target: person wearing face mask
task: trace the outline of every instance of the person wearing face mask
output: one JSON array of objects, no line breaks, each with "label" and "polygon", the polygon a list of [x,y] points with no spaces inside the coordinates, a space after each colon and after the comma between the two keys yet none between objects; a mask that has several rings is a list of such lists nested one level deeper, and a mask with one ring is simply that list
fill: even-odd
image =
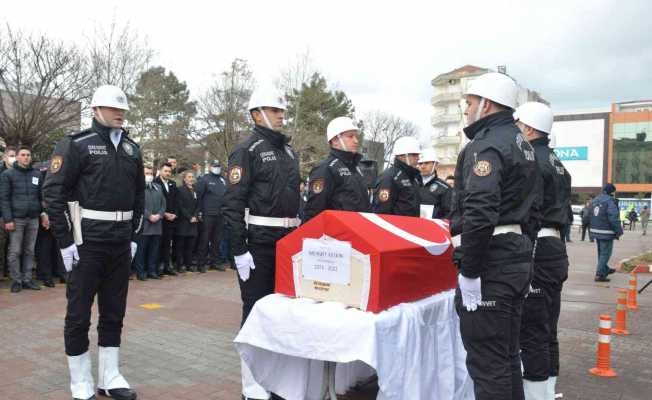
[{"label": "person wearing face mask", "polygon": [[517,85],[510,77],[499,73],[487,73],[472,81],[465,96],[467,124],[464,132],[470,141],[459,155],[454,173],[457,198],[451,230],[454,245],[458,247],[458,287],[455,298],[456,309],[459,316],[461,337],[467,353],[466,364],[474,385],[475,399],[480,400],[515,400],[524,398],[519,351],[519,339],[522,305],[529,288],[532,272],[533,239],[527,234],[536,231],[537,218],[536,191],[539,173],[533,149],[515,124],[512,114],[516,106]]},{"label": "person wearing face mask", "polygon": [[541,227],[537,233],[536,248],[534,259],[534,274],[529,295],[524,302],[520,341],[524,389],[526,400],[546,400],[555,398],[555,385],[559,370],[559,348],[557,336],[557,327],[560,311],[562,286],[568,275],[568,258],[565,245],[561,233],[572,215],[570,198],[571,192],[571,176],[549,146],[554,113],[543,103],[529,102],[520,106],[513,115],[518,127],[534,149],[541,176],[537,189],[539,197],[541,216]]},{"label": "person wearing face mask", "polygon": [[378,178],[375,185],[372,209],[374,213],[419,217],[421,204],[420,191],[422,180],[417,165],[420,152],[420,147],[415,137],[399,137],[394,146],[395,159],[392,166],[385,170]]},{"label": "person wearing face mask", "polygon": [[420,170],[423,183],[420,189],[421,203],[421,216],[429,218],[446,218],[450,210],[450,206],[448,202],[451,199],[448,193],[451,189],[446,183],[437,176],[436,167],[438,163],[435,154],[434,149],[426,149],[419,155],[418,169]]},{"label": "person wearing face mask", "polygon": [[370,210],[369,198],[363,173],[358,165],[363,156],[358,153],[359,139],[358,140],[359,129],[351,118],[345,117],[337,117],[328,124],[326,137],[331,149],[329,157],[316,166],[310,173],[308,198],[304,210],[304,223],[326,209],[365,212]]},{"label": "person wearing face mask", "polygon": [[158,263],[160,248],[160,241],[164,216],[166,209],[166,202],[163,190],[158,184],[154,183],[154,171],[152,166],[144,166],[145,185],[144,224],[142,232],[138,238],[138,245],[134,263],[137,273],[138,280],[159,279]]},{"label": "person wearing face mask", "polygon": [[219,255],[219,247],[223,230],[223,219],[221,211],[222,202],[226,188],[226,182],[221,175],[221,165],[218,160],[214,160],[210,166],[208,174],[202,176],[198,181],[196,190],[197,194],[202,222],[202,227],[199,240],[199,255],[198,260],[199,268],[199,272],[206,272],[208,266],[212,269],[216,269],[224,272],[226,267],[222,264],[218,265]]},{"label": "person wearing face mask", "polygon": [[[248,108],[255,125],[250,136],[237,145],[229,157],[227,176],[228,183],[222,208],[225,222],[231,231],[231,248],[238,273],[242,302],[242,324],[244,324],[256,301],[274,292],[276,242],[300,225],[298,215],[300,195],[298,189],[300,185],[299,158],[289,144],[290,138],[282,133],[286,108],[283,98],[273,89],[259,88],[252,94]],[[248,399],[269,399],[271,394],[256,383],[246,364],[242,361],[242,395]],[[248,207],[249,213],[245,222],[245,211]]]},{"label": "person wearing face mask", "polygon": [[[125,314],[131,264],[137,248],[135,241],[142,229],[145,183],[141,150],[123,127],[126,112],[129,108],[125,93],[117,86],[105,85],[97,88],[91,100],[93,116],[91,128],[64,138],[55,147],[43,188],[43,197],[51,229],[56,237],[69,278],[67,286],[67,308],[64,331],[65,345],[71,380],[70,388],[74,399],[84,400],[94,398],[94,385],[91,367],[88,333],[91,320],[91,310],[96,294],[99,313],[98,332],[98,374],[97,389],[99,394],[121,400],[134,400],[137,396],[119,370],[119,352],[123,322]],[[68,203],[77,201],[79,206],[81,233],[76,229],[78,220],[71,212]]]}]

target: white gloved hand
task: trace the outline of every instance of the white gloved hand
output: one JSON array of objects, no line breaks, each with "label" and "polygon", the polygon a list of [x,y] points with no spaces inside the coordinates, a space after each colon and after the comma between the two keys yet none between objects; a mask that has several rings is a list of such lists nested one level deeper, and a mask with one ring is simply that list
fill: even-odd
[{"label": "white gloved hand", "polygon": [[467,278],[460,274],[458,276],[458,283],[460,290],[462,298],[462,303],[464,307],[466,307],[467,311],[475,311],[482,300],[481,289],[481,278]]},{"label": "white gloved hand", "polygon": [[60,250],[65,268],[67,272],[71,272],[73,268],[73,262],[79,260],[79,256],[76,244],[72,244],[72,245]]},{"label": "white gloved hand", "polygon": [[250,252],[247,252],[238,256],[234,256],[234,260],[241,280],[246,282],[250,276],[250,270],[256,269],[253,258]]},{"label": "white gloved hand", "polygon": [[137,243],[132,241],[131,244],[131,260],[133,261],[134,258],[137,250]]}]

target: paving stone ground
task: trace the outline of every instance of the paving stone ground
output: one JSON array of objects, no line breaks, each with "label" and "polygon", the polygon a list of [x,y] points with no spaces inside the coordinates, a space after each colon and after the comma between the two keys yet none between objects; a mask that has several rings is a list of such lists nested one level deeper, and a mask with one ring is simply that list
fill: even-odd
[{"label": "paving stone ground", "polygon": [[[232,344],[238,329],[241,309],[235,272],[210,272],[206,274],[189,274],[179,277],[147,282],[131,281],[121,356],[121,370],[139,394],[141,400],[239,399],[240,387],[239,360]],[[561,369],[558,388],[566,400],[652,400],[652,287],[639,297],[639,310],[628,315],[631,336],[612,338],[612,367],[620,376],[611,379],[594,377],[587,372],[595,363],[598,317],[602,313],[615,314],[616,287],[627,287],[628,276],[616,273],[609,284],[593,283],[596,256],[595,243],[580,242],[575,231],[569,250],[571,261],[570,276],[564,290],[560,323]],[[0,281],[0,400],[69,399],[67,366],[63,349],[63,320],[65,312],[65,287],[59,283],[56,288],[10,294],[8,280]],[[616,242],[613,261],[652,249],[652,240],[635,232],[626,232],[623,240]],[[91,334],[91,351],[96,371],[97,337],[95,329],[96,315],[95,309]],[[652,274],[639,275],[639,286],[652,278]],[[160,304],[161,308],[149,310],[140,306],[152,303]],[[373,394],[368,393],[355,398],[373,399]]]}]

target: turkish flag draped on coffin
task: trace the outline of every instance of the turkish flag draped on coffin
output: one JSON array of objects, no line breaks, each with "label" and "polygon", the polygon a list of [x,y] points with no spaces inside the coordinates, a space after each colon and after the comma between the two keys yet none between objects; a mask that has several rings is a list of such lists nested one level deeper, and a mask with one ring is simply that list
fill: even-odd
[{"label": "turkish flag draped on coffin", "polygon": [[[323,300],[339,301],[366,311],[378,312],[400,303],[418,300],[456,287],[457,271],[452,262],[451,254],[453,250],[447,221],[411,217],[329,210],[323,212],[277,242],[275,292],[294,297],[307,297]],[[343,271],[350,275],[350,284],[339,284],[306,279],[302,264],[302,254],[305,239],[321,239],[320,243],[324,244],[331,240],[350,243],[351,249],[350,271]]]}]

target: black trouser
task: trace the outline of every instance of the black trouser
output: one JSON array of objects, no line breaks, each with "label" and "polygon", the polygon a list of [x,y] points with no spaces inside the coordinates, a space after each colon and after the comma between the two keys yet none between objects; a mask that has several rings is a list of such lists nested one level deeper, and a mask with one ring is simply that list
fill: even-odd
[{"label": "black trouser", "polygon": [[[582,224],[582,231],[581,240],[584,241],[585,239],[586,233],[590,226],[590,224],[588,223],[584,224]],[[589,238],[592,242],[592,240],[589,234]]]},{"label": "black trouser", "polygon": [[559,375],[559,342],[557,338],[557,324],[559,320],[559,313],[561,306],[561,292],[564,282],[568,276],[568,259],[541,262],[535,259],[534,274],[532,281],[532,291],[525,301],[523,309],[523,320],[521,324],[521,358],[523,362],[523,378],[532,381],[545,381],[549,377]]},{"label": "black trouser", "polygon": [[[523,301],[528,290],[532,274],[532,262],[527,260],[528,247],[531,256],[532,244],[524,235],[507,234],[499,240],[511,240],[511,244],[502,243],[503,249],[491,249],[487,268],[481,275],[482,302],[475,311],[470,312],[463,307],[459,287],[456,292],[455,302],[460,321],[460,331],[462,340],[467,353],[466,366],[473,381],[476,400],[522,400],[524,397],[521,372],[521,361],[519,355],[519,338]],[[492,237],[492,248],[497,237]],[[509,247],[515,252],[510,255]],[[519,261],[513,261],[517,255]]]},{"label": "black trouser", "polygon": [[196,239],[194,236],[175,236],[174,241],[174,247],[176,258],[176,264],[177,268],[181,268],[183,266],[190,267],[192,263],[192,256]]},{"label": "black trouser", "polygon": [[221,241],[223,226],[223,219],[221,215],[215,215],[213,216],[204,216],[203,219],[203,228],[202,226],[199,242],[199,258],[198,263],[200,266],[205,265],[214,265],[218,264],[220,241]]},{"label": "black trouser", "polygon": [[274,292],[275,282],[275,244],[269,245],[265,245],[249,244],[249,249],[254,261],[255,269],[250,270],[250,276],[248,280],[244,282],[238,277],[243,305],[241,326],[244,324],[256,301]]},{"label": "black trouser", "polygon": [[171,258],[172,243],[174,235],[174,226],[173,222],[165,220],[163,221],[160,248],[159,262],[163,264],[165,269],[169,268],[170,264]]},{"label": "black trouser", "polygon": [[37,261],[37,277],[44,281],[51,281],[54,275],[61,278],[65,277],[65,269],[61,255],[60,250],[52,233],[51,230],[46,230],[42,227],[39,227],[36,243],[35,250]]},{"label": "black trouser", "polygon": [[92,305],[96,294],[98,299],[99,320],[97,328],[98,332],[98,345],[104,347],[119,347],[121,342],[121,334],[126,307],[131,259],[131,248],[129,240],[121,243],[87,242],[78,247],[79,257],[79,263],[74,267],[69,276],[66,294],[68,301],[64,332],[66,355],[71,356],[81,355],[86,352],[89,346],[88,331],[90,326]]}]

